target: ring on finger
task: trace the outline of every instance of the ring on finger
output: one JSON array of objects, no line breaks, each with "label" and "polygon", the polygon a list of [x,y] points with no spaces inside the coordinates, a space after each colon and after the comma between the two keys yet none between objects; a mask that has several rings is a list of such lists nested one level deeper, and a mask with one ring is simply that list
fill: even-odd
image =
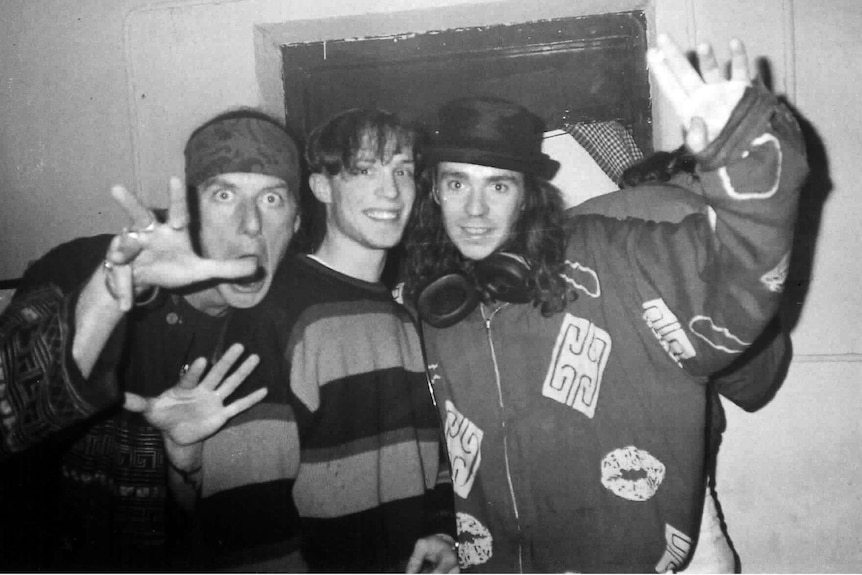
[{"label": "ring on finger", "polygon": [[113,271],[115,264],[107,259],[105,259],[102,264],[105,270],[109,272]]},{"label": "ring on finger", "polygon": [[156,220],[152,219],[148,225],[144,227],[139,230],[136,230],[142,233],[150,233],[154,231],[156,227]]}]

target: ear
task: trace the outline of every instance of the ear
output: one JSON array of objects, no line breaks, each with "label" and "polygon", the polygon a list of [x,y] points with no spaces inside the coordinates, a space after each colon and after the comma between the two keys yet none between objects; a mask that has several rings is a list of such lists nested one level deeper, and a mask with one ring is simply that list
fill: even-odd
[{"label": "ear", "polygon": [[298,231],[300,227],[301,223],[301,216],[297,214],[293,227],[293,232],[295,235]]},{"label": "ear", "polygon": [[438,188],[435,184],[431,190],[431,196],[433,200],[437,205],[441,205]]},{"label": "ear", "polygon": [[329,204],[332,203],[332,191],[329,179],[326,175],[319,173],[314,173],[309,176],[309,185],[313,193],[317,200],[325,204]]}]

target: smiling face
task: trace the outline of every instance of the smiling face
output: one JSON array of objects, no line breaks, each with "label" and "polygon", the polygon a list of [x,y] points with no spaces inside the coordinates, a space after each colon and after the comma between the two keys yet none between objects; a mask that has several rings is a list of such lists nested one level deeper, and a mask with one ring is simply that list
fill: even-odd
[{"label": "smiling face", "polygon": [[327,228],[324,243],[336,249],[355,253],[356,249],[375,251],[384,251],[393,247],[400,241],[415,198],[414,164],[412,150],[407,148],[391,155],[384,162],[372,152],[363,149],[359,151],[351,166],[332,176],[319,173],[311,176],[311,186],[317,198],[326,205],[327,217]]},{"label": "smiling face", "polygon": [[252,258],[257,262],[258,272],[249,281],[218,284],[212,297],[227,306],[238,308],[249,308],[260,302],[269,290],[274,272],[299,224],[297,190],[290,190],[284,180],[270,175],[237,172],[221,174],[205,181],[198,188],[201,250],[204,257],[216,259]]},{"label": "smiling face", "polygon": [[444,226],[449,237],[464,257],[473,260],[481,260],[498,250],[510,237],[524,204],[525,183],[523,173],[498,168],[455,162],[441,162],[436,169],[435,193],[440,205]]}]

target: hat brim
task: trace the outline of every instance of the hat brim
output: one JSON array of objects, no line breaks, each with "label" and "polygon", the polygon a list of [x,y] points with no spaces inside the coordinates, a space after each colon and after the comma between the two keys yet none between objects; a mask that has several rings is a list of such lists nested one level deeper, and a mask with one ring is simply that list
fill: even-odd
[{"label": "hat brim", "polygon": [[528,158],[506,155],[473,148],[451,147],[431,147],[424,151],[425,158],[432,162],[441,162],[446,161],[473,164],[515,171],[534,175],[550,181],[559,169],[560,164],[545,154]]}]

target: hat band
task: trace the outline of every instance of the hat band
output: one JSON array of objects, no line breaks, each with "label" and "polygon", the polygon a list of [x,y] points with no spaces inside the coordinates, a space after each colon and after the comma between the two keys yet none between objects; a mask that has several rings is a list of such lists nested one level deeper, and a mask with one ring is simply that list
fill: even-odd
[{"label": "hat band", "polygon": [[544,154],[525,157],[521,156],[514,156],[471,148],[447,147],[434,147],[426,150],[425,155],[431,162],[439,162],[446,161],[473,164],[519,172],[534,175],[549,180],[553,177],[559,167],[559,163]]}]

